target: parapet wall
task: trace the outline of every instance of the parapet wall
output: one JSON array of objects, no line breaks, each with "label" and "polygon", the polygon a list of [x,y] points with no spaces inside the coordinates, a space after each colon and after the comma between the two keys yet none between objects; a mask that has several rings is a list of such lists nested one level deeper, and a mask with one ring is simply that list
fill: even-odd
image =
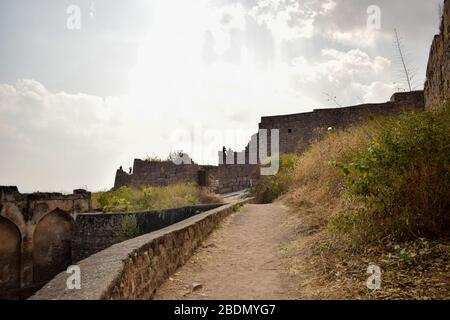
[{"label": "parapet wall", "polygon": [[[81,290],[69,290],[66,285],[68,274],[63,272],[58,275],[32,297],[31,300],[97,300],[101,299],[122,300],[145,300],[152,299],[157,288],[172,274],[190,258],[194,251],[210,233],[221,220],[233,211],[233,205],[229,204],[194,216],[171,226],[112,246],[79,262],[81,273]],[[251,200],[245,200],[240,203],[244,203]]]},{"label": "parapet wall", "polygon": [[[311,112],[276,116],[262,117],[258,128],[267,130],[267,155],[272,155],[271,130],[279,129],[279,154],[301,153],[313,142],[320,139],[327,130],[345,129],[360,124],[371,117],[398,115],[403,112],[424,111],[424,100],[423,91],[413,91],[415,92],[396,93],[392,96],[389,102],[376,104],[366,104],[341,108],[325,109],[319,109]],[[248,188],[250,178],[256,183],[260,175],[259,166],[254,163],[260,163],[259,154],[260,133],[251,136],[251,141],[244,151],[236,152],[228,151],[225,157],[222,153],[219,162],[218,176],[219,180],[219,193],[227,193]],[[251,143],[255,144],[253,160],[256,162],[249,161],[249,147]],[[229,164],[227,157],[230,152],[235,164]],[[245,159],[244,164],[237,161],[239,156]]]},{"label": "parapet wall", "polygon": [[[321,137],[323,133],[329,129],[345,129],[360,124],[371,117],[396,115],[403,112],[418,111],[424,110],[424,102],[423,91],[413,91],[415,92],[399,93],[394,94],[389,102],[376,104],[365,104],[341,108],[325,109],[317,109],[312,112],[277,116],[263,117],[259,125],[259,129],[279,129],[280,143],[279,141],[280,154],[296,153],[304,151],[310,144]],[[270,135],[268,138],[268,150],[270,155],[271,146]]]},{"label": "parapet wall", "polygon": [[21,194],[16,187],[0,187],[0,298],[19,298],[25,296],[43,284],[71,264],[71,246],[70,242],[74,231],[74,221],[77,213],[91,211],[91,194],[83,190],[75,190],[73,194],[65,195],[58,193],[45,193]]},{"label": "parapet wall", "polygon": [[79,261],[112,245],[125,240],[119,238],[119,233],[124,227],[124,218],[132,216],[136,219],[136,236],[148,233],[171,225],[191,217],[205,211],[215,209],[223,204],[208,204],[179,208],[169,209],[131,213],[100,213],[78,214],[75,223],[75,233],[72,242],[72,254],[73,262]]},{"label": "parapet wall", "polygon": [[446,0],[444,1],[442,21],[440,28],[440,33],[434,37],[430,51],[427,70],[427,79],[425,83],[425,101],[427,109],[434,109],[445,106],[446,104],[450,102],[450,1]]},{"label": "parapet wall", "polygon": [[214,177],[216,173],[217,167],[209,166],[201,166],[195,163],[187,164],[176,164],[171,161],[151,161],[136,159],[135,158],[132,173],[127,173],[121,169],[117,169],[114,187],[115,189],[124,186],[136,187],[138,188],[150,186],[166,186],[181,183],[196,183],[202,186],[209,186],[213,184]]}]

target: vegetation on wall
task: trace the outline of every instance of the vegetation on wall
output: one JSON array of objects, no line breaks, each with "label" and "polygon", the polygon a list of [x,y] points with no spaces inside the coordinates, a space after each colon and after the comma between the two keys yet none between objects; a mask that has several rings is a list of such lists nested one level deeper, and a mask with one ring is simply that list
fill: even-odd
[{"label": "vegetation on wall", "polygon": [[148,187],[141,189],[136,189],[128,187],[122,187],[116,190],[105,192],[100,192],[93,195],[94,206],[105,212],[132,212],[163,209],[181,207],[202,204],[217,203],[221,203],[222,199],[206,189],[193,184],[177,184],[164,187]]}]

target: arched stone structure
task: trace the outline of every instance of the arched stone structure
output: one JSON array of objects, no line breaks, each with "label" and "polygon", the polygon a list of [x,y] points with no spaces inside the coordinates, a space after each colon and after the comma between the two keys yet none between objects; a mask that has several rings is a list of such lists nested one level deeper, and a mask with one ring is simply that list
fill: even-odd
[{"label": "arched stone structure", "polygon": [[5,218],[0,217],[0,291],[7,291],[20,288],[20,269],[21,247],[21,235],[19,230],[12,222]]},{"label": "arched stone structure", "polygon": [[44,282],[49,280],[56,274],[65,269],[71,263],[71,241],[74,229],[74,223],[70,214],[60,209],[55,210],[43,216],[38,223],[34,231],[33,248],[33,283],[39,283]]}]

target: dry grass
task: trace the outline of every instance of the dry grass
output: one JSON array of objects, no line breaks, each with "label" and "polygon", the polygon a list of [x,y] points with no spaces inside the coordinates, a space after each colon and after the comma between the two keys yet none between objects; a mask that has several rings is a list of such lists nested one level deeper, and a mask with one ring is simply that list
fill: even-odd
[{"label": "dry grass", "polygon": [[[296,235],[287,246],[286,252],[290,274],[297,281],[302,299],[450,299],[450,239],[439,233],[428,239],[420,236],[401,239],[388,236],[376,241],[355,245],[355,239],[351,233],[337,232],[330,227],[336,215],[366,209],[367,203],[355,196],[349,186],[348,179],[340,173],[331,162],[349,163],[362,157],[373,142],[379,140],[383,133],[385,122],[381,118],[358,128],[353,128],[344,132],[333,132],[323,140],[314,144],[306,153],[298,157],[289,192],[280,199],[294,209],[290,223],[297,226]],[[409,202],[408,206],[398,205],[394,209],[412,208],[411,214],[417,212],[430,220],[434,219],[433,210],[429,208],[427,216],[419,211],[424,209],[423,203],[429,204],[435,188],[441,195],[444,184],[430,183],[419,171],[406,177],[419,177],[420,181],[409,185],[409,191],[405,194],[399,193]],[[370,291],[365,284],[369,275],[365,272],[371,263],[380,267],[382,271],[382,286],[380,290]],[[417,161],[427,176],[432,176],[434,166],[427,166]],[[389,215],[390,219],[399,219],[396,223],[399,228],[403,228],[402,211],[397,215]],[[364,225],[357,225],[359,234],[365,235]],[[445,130],[444,135],[438,136],[445,140],[446,129],[445,126],[429,130]],[[442,208],[442,197],[439,196],[438,209]],[[439,157],[443,151],[438,151],[435,155]],[[416,137],[411,137],[411,143],[418,143],[413,141]]]},{"label": "dry grass", "polygon": [[173,208],[202,204],[221,203],[223,202],[222,198],[209,191],[194,184],[177,184],[175,185],[160,187],[147,187],[142,189],[138,189],[126,187],[122,187],[116,190],[105,192],[101,192],[93,194],[93,206],[104,212],[132,212],[150,210],[155,210]]}]

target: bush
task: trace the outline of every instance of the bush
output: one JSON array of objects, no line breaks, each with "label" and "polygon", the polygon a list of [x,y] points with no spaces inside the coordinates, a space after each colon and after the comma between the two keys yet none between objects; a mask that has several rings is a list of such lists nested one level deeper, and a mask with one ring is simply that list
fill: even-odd
[{"label": "bush", "polygon": [[332,223],[332,229],[349,234],[356,242],[368,242],[388,237],[398,240],[407,240],[422,237],[438,237],[447,235],[450,227],[450,107],[441,111],[410,114],[384,121],[381,133],[362,154],[356,154],[352,162],[337,162],[333,163],[347,179],[347,184],[349,192],[361,206],[358,210],[354,210],[345,214],[336,215]]},{"label": "bush", "polygon": [[99,193],[94,196],[95,201],[100,209],[104,212],[132,212],[148,210],[154,210],[181,207],[201,204],[216,203],[221,203],[222,199],[205,189],[201,188],[194,184],[179,184],[163,187],[147,187],[141,190],[128,187],[123,187],[112,191]]},{"label": "bush", "polygon": [[261,176],[255,187],[254,193],[256,202],[261,203],[270,203],[279,197],[287,192],[294,176],[295,165],[297,161],[297,155],[281,155],[280,158],[280,166],[279,170],[277,174],[273,176]]}]

